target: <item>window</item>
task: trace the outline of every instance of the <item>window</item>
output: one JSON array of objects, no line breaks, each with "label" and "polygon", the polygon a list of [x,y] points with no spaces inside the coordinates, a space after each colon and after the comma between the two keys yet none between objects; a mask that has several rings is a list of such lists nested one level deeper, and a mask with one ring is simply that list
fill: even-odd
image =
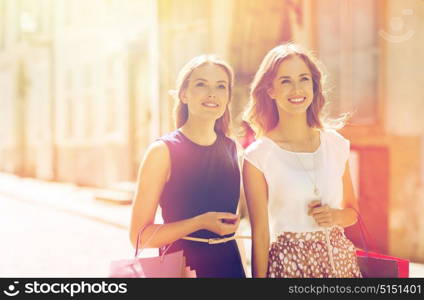
[{"label": "window", "polygon": [[85,127],[85,137],[89,138],[90,137],[91,137],[94,131],[93,128],[94,124],[96,120],[93,119],[94,115],[93,113],[94,107],[94,102],[93,104],[94,99],[93,90],[93,74],[91,66],[87,65],[86,65],[84,69],[85,91],[84,90],[85,98],[84,108],[85,112],[85,121],[84,119]]},{"label": "window", "polygon": [[351,123],[359,125],[371,125],[376,123],[378,98],[377,91],[378,54],[377,39],[377,0],[347,0],[343,1],[333,0],[319,2],[316,6],[318,31],[318,48],[319,58],[324,64],[328,73],[328,82],[330,106],[329,111],[331,116],[336,116],[344,112],[353,112]]},{"label": "window", "polygon": [[41,33],[41,24],[42,12],[41,7],[39,1],[22,0],[20,9],[21,8],[19,17],[21,34]]},{"label": "window", "polygon": [[64,119],[66,120],[65,127],[65,135],[68,139],[73,137],[73,120],[74,116],[73,109],[74,86],[72,73],[69,69],[66,73],[65,86],[65,106],[64,115],[65,113]]},{"label": "window", "polygon": [[5,31],[6,23],[5,25],[6,19],[6,13],[5,9],[6,9],[4,0],[0,0],[0,49],[4,49],[5,47]]},{"label": "window", "polygon": [[106,122],[106,133],[110,133],[114,131],[116,126],[115,125],[116,121],[115,120],[116,115],[115,106],[116,91],[117,87],[116,79],[118,63],[115,59],[108,62],[107,69],[106,79],[107,85],[106,83],[107,88],[106,89],[107,93],[106,97],[107,101],[106,106],[107,111]]}]

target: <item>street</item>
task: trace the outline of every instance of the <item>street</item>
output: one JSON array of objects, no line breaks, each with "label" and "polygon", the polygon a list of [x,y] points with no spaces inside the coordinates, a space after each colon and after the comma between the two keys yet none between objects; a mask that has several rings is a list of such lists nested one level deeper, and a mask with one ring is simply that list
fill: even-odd
[{"label": "street", "polygon": [[108,277],[110,260],[128,258],[134,254],[128,238],[128,231],[114,226],[98,222],[72,214],[66,213],[53,208],[5,197],[0,194],[0,236],[1,240],[0,255],[0,277]]}]

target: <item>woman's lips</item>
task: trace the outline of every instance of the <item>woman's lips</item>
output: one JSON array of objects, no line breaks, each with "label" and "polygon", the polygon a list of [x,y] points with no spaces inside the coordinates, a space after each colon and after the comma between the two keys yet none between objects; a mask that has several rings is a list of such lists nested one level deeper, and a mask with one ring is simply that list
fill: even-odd
[{"label": "woman's lips", "polygon": [[203,102],[202,105],[203,106],[210,108],[215,108],[219,107],[219,104],[218,104],[214,102]]},{"label": "woman's lips", "polygon": [[299,104],[303,103],[306,99],[306,97],[297,97],[295,98],[288,98],[288,101],[291,103],[295,104]]}]

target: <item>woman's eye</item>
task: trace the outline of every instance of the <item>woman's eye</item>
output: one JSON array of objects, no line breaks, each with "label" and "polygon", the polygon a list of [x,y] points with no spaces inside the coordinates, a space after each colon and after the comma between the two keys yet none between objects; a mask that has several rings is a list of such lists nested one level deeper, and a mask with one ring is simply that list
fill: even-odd
[{"label": "woman's eye", "polygon": [[309,81],[309,78],[308,77],[305,77],[301,78],[301,81]]},{"label": "woman's eye", "polygon": [[282,84],[289,83],[291,82],[288,80],[284,80],[281,82]]},{"label": "woman's eye", "polygon": [[197,82],[195,86],[198,87],[203,87],[206,85],[202,82],[198,82],[198,84]]},{"label": "woman's eye", "polygon": [[224,85],[219,85],[218,88],[221,89],[226,89],[226,86]]}]

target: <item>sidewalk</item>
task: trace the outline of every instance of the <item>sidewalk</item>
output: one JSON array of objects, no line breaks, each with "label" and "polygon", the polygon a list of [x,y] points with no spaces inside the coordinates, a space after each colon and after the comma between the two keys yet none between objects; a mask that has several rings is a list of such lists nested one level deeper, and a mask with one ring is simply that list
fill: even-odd
[{"label": "sidewalk", "polygon": [[[19,201],[29,202],[38,205],[42,205],[107,224],[124,229],[128,231],[131,214],[131,207],[125,199],[121,199],[120,194],[117,195],[118,190],[102,190],[91,188],[79,187],[73,184],[52,182],[43,181],[31,178],[21,178],[11,174],[0,173],[0,194],[10,197]],[[424,278],[424,264],[414,263],[410,263],[410,277],[420,277]],[[247,220],[242,220],[241,226],[243,235],[250,235]],[[246,254],[250,254],[250,240],[244,243]],[[160,208],[159,207],[155,222],[162,223]]]},{"label": "sidewalk", "polygon": [[29,202],[39,205],[42,205],[88,218],[112,225],[124,229],[128,229],[130,220],[131,205],[116,205],[111,202],[101,201],[96,199],[96,194],[100,191],[97,189],[79,187],[73,184],[42,181],[31,178],[21,178],[10,174],[0,173],[0,193],[4,195],[20,201]]}]

